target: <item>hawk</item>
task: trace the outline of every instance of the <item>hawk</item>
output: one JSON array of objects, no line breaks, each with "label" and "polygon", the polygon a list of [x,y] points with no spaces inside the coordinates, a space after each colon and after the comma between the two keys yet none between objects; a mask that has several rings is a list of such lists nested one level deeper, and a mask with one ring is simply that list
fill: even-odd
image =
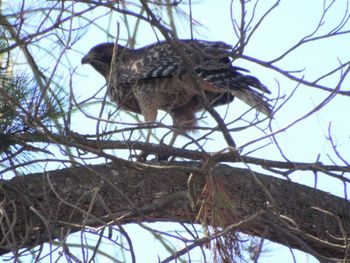
[{"label": "hawk", "polygon": [[[89,64],[105,78],[108,84],[108,97],[122,109],[144,115],[145,122],[155,122],[158,110],[163,110],[171,115],[175,125],[185,131],[194,129],[196,125],[196,118],[195,113],[204,110],[209,103],[213,107],[229,103],[236,97],[270,118],[272,111],[265,94],[270,92],[257,78],[241,73],[249,71],[233,66],[230,58],[232,47],[226,43],[197,40],[181,40],[176,42],[181,52],[176,51],[168,42],[164,41],[136,49],[112,43],[104,43],[94,46],[82,60],[82,64]],[[146,138],[149,139],[150,132]]]}]

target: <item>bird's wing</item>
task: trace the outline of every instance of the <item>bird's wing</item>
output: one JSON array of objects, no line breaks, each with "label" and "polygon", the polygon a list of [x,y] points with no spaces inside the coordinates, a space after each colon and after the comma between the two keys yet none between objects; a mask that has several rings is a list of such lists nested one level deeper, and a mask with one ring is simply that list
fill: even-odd
[{"label": "bird's wing", "polygon": [[232,47],[222,42],[212,42],[197,40],[183,40],[178,42],[179,46],[183,52],[177,52],[168,42],[161,42],[136,50],[136,54],[132,67],[137,77],[138,81],[151,81],[149,80],[165,77],[179,77],[190,71],[184,60],[182,55],[186,55],[189,60],[192,64],[194,72],[200,77],[201,81],[200,87],[206,92],[222,94],[228,92],[242,100],[249,105],[269,116],[271,115],[271,107],[267,101],[267,98],[262,94],[270,92],[259,80],[252,76],[242,74],[241,71],[247,71],[237,67],[233,67],[229,56]]},{"label": "bird's wing", "polygon": [[226,65],[229,61],[228,56],[232,47],[222,42],[211,42],[199,40],[182,40],[177,43],[183,53],[179,54],[169,43],[165,42],[156,43],[136,50],[136,56],[133,63],[133,68],[137,74],[139,79],[142,80],[153,78],[178,76],[187,71],[189,66],[185,66],[183,55],[187,57],[192,64],[196,72],[198,67],[209,69],[215,67],[216,70],[219,64]]}]

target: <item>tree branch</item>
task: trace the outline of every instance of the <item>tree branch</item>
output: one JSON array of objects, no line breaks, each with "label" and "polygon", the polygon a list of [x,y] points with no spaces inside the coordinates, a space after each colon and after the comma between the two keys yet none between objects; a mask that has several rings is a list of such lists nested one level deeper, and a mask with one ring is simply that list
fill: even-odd
[{"label": "tree branch", "polygon": [[[26,247],[32,247],[57,238],[64,239],[67,233],[75,232],[87,227],[122,224],[142,221],[146,222],[165,221],[194,223],[198,213],[191,206],[187,193],[189,172],[200,169],[201,164],[196,162],[174,162],[172,166],[167,166],[164,170],[164,164],[160,163],[135,164],[134,169],[121,163],[69,168],[17,177],[9,181],[2,180],[0,190],[1,199],[0,244],[0,254]],[[256,173],[249,170],[231,167],[224,165],[219,165],[212,169],[213,178],[224,186],[234,209],[230,213],[230,217],[221,228],[229,227],[241,221],[245,222],[232,229],[258,236],[311,253],[325,262],[325,257],[340,259],[344,257],[348,241],[345,237],[350,236],[350,212],[348,202],[342,199],[321,191],[287,181]],[[199,199],[205,184],[206,173],[195,174],[193,182]],[[274,206],[267,195],[266,189],[274,200]],[[257,213],[253,220],[244,220]],[[264,189],[257,183],[257,179],[264,185]]]}]

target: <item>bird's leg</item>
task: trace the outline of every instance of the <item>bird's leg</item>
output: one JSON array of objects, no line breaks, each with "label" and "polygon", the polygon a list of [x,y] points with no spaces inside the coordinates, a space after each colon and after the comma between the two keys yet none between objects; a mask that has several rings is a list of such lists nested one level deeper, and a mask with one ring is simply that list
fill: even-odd
[{"label": "bird's leg", "polygon": [[[173,124],[174,128],[172,132],[173,133],[168,145],[170,146],[174,146],[176,140],[179,135],[183,135],[184,134],[189,130],[193,130],[195,126],[196,121],[195,116],[195,114],[193,110],[191,110],[191,106],[187,106],[179,109],[177,109],[170,111],[173,120]],[[170,156],[168,155],[159,155],[157,159],[160,160],[168,160]]]},{"label": "bird's leg", "polygon": [[[148,143],[149,143],[151,138],[152,132],[152,128],[149,128],[147,131],[147,133],[145,138],[146,138],[145,142]],[[147,122],[145,123],[150,123],[150,124],[155,122]]]},{"label": "bird's leg", "polygon": [[174,145],[177,138],[179,134],[180,134],[178,130],[174,130],[173,133],[171,140],[169,142],[169,146],[173,146]]},{"label": "bird's leg", "polygon": [[[150,124],[151,124],[155,123],[157,115],[157,110],[155,110],[145,109],[141,107],[142,115],[144,116],[145,122],[145,123]],[[141,152],[137,157],[138,160],[140,161],[144,161],[148,158],[146,157],[150,154],[146,151],[141,151]],[[152,129],[150,127],[147,132],[145,143],[149,143],[151,138],[152,133]]]}]

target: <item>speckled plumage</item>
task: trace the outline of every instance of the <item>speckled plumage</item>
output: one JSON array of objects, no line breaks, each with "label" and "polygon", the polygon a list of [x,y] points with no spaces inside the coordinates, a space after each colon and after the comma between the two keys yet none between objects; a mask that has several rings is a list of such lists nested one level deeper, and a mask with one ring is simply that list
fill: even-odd
[{"label": "speckled plumage", "polygon": [[[214,106],[230,103],[236,97],[270,117],[271,109],[264,94],[271,92],[254,77],[240,73],[246,70],[232,66],[229,57],[232,47],[222,42],[213,42],[197,40],[182,40],[177,44],[189,60],[192,68],[185,63],[182,56],[167,42],[161,42],[137,49],[130,49],[120,45],[115,46],[111,43],[103,43],[92,48],[86,56],[82,59],[82,63],[90,64],[110,82],[108,92],[110,99],[126,110],[142,114],[147,122],[155,121],[158,109],[164,110],[172,115],[176,124],[186,129],[192,129],[196,123],[195,113],[204,109],[205,101],[193,84],[193,76],[188,72],[194,72],[199,87],[210,103]],[[115,60],[111,71],[111,66],[113,52],[115,52]]]}]

